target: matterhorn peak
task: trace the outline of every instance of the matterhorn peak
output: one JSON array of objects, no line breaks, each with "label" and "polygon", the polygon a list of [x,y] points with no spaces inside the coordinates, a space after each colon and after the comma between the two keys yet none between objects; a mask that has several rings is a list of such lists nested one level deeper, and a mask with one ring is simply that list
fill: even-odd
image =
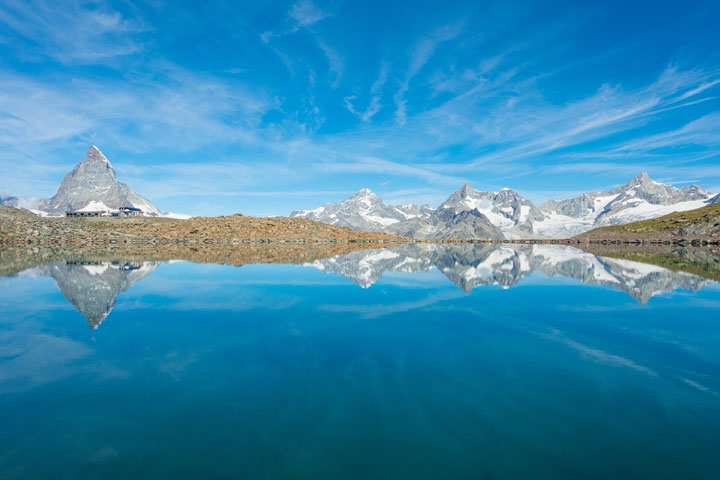
[{"label": "matterhorn peak", "polygon": [[84,161],[100,161],[110,165],[109,161],[96,145],[92,145],[89,149],[87,153],[86,157]]},{"label": "matterhorn peak", "polygon": [[97,146],[92,145],[89,149],[84,160],[75,165],[72,171],[66,175],[54,196],[41,202],[40,210],[56,215],[80,210],[86,208],[90,205],[104,211],[116,210],[125,207],[133,207],[138,208],[146,214],[159,215],[159,210],[148,200],[134,192],[126,185],[118,181],[115,171],[110,163]]}]

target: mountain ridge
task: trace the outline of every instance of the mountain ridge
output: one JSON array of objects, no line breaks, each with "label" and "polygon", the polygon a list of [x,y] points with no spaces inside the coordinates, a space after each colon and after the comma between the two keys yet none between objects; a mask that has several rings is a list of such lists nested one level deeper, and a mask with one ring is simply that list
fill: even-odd
[{"label": "mountain ridge", "polygon": [[[336,204],[326,204],[314,210],[295,210],[289,216],[307,218],[363,230],[368,229],[367,222],[371,218],[372,231],[387,232],[420,239],[448,239],[453,231],[462,235],[454,239],[554,239],[569,238],[601,226],[614,225],[658,217],[677,211],[692,210],[713,202],[720,202],[720,194],[711,193],[697,185],[679,188],[652,180],[646,172],[642,172],[626,183],[612,190],[590,192],[565,200],[549,200],[538,206],[512,189],[504,188],[497,192],[477,190],[467,183],[453,193],[436,209],[426,206],[403,205],[405,209],[417,208],[417,215],[411,219],[401,219],[396,206],[384,204],[376,194],[365,188]],[[361,210],[357,208],[356,199],[369,197],[373,200]],[[477,213],[472,215],[462,214],[468,211]],[[464,225],[460,215],[469,223]]]}]

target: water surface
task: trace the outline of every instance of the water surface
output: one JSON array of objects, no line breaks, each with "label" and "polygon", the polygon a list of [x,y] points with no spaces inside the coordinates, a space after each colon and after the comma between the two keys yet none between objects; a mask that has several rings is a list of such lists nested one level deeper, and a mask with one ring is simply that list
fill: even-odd
[{"label": "water surface", "polygon": [[241,267],[183,262],[129,261],[56,262],[31,268],[0,281],[0,478],[584,478],[720,478],[720,331],[718,327],[720,287],[710,278],[619,258],[597,256],[564,246],[410,245],[340,255],[300,265],[246,265]]}]

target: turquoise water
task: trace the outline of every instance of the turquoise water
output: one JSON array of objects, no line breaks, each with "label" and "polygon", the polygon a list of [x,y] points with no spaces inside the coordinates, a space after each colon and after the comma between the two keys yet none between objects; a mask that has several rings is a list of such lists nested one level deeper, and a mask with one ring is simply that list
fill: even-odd
[{"label": "turquoise water", "polygon": [[503,249],[361,252],[305,265],[248,265],[241,267],[174,263],[57,264],[35,268],[0,280],[0,478],[281,478],[342,479],[392,478],[497,479],[720,478],[720,287],[709,280],[641,264],[600,258],[566,249]]}]

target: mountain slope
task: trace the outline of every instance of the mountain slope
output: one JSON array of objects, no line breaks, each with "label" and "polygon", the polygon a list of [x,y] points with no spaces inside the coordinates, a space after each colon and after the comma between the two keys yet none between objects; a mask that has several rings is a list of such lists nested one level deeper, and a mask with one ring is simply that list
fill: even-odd
[{"label": "mountain slope", "polygon": [[541,237],[558,238],[573,236],[598,226],[620,224],[657,217],[674,212],[696,209],[706,205],[713,195],[696,185],[680,189],[653,181],[647,174],[643,172],[627,183],[611,191],[593,192],[563,201],[550,200],[539,208],[544,218],[534,225],[536,233]]},{"label": "mountain slope", "polygon": [[449,209],[457,213],[468,211],[477,211],[483,215],[496,227],[502,232],[505,239],[530,238],[534,232],[533,223],[541,220],[542,216],[534,204],[511,189],[505,188],[499,192],[479,191],[473,188],[469,184],[465,185],[455,192],[441,205],[438,209]]},{"label": "mountain slope", "polygon": [[456,213],[451,209],[439,208],[430,215],[401,222],[391,225],[385,231],[397,235],[421,239],[448,240],[466,240],[471,239],[500,240],[504,238],[503,233],[488,220],[483,214],[476,210],[467,210]]},{"label": "mountain slope", "polygon": [[148,215],[158,216],[162,213],[150,201],[131,190],[127,185],[119,182],[114,169],[108,160],[97,147],[93,146],[88,150],[86,158],[75,166],[72,171],[64,178],[53,198],[40,201],[38,209],[55,215],[62,214],[68,211],[89,210],[116,210],[122,207],[133,207],[138,208]]},{"label": "mountain slope", "polygon": [[700,208],[688,211],[673,213],[657,218],[624,224],[602,227],[582,234],[574,238],[582,241],[609,240],[636,241],[643,241],[649,239],[655,240],[690,239],[704,239],[712,241],[720,240],[720,203],[713,203]]}]

